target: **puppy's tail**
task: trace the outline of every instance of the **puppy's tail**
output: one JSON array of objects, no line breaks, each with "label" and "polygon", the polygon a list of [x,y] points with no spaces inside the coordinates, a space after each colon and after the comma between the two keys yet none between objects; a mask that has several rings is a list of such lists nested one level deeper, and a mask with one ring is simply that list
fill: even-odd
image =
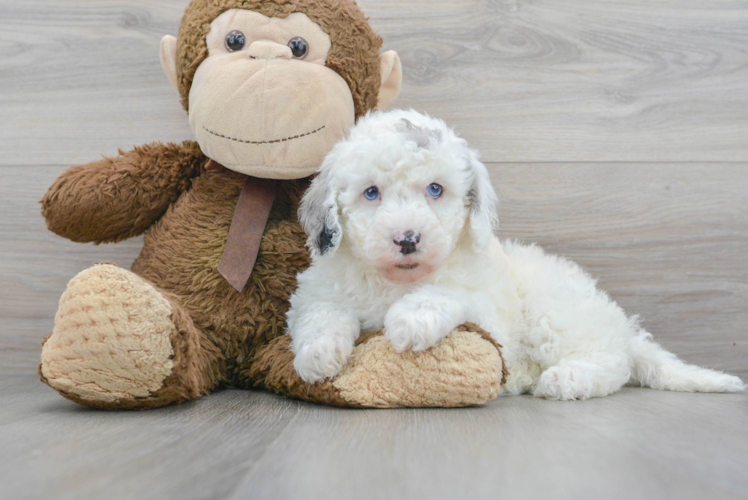
[{"label": "puppy's tail", "polygon": [[632,373],[632,380],[640,382],[641,385],[655,389],[688,392],[739,392],[745,390],[746,386],[741,379],[735,376],[685,363],[653,341],[651,334],[641,330],[631,341],[631,353],[634,363],[634,369]]}]

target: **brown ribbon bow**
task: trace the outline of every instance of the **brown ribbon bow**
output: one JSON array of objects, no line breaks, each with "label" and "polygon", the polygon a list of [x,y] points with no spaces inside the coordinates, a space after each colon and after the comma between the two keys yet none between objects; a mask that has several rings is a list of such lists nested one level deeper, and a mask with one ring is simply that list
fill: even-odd
[{"label": "brown ribbon bow", "polygon": [[[234,212],[225,248],[217,269],[220,274],[239,292],[243,290],[251,274],[256,261],[265,228],[276,194],[278,184],[276,180],[258,178],[247,176]],[[211,159],[206,166],[206,170],[222,170],[226,168]]]}]

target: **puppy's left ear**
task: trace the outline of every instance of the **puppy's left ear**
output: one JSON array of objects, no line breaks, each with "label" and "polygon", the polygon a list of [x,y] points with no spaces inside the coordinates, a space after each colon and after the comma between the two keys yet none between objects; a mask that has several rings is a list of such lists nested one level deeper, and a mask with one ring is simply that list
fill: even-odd
[{"label": "puppy's left ear", "polygon": [[470,205],[469,226],[469,232],[473,240],[474,250],[480,250],[488,244],[499,224],[497,211],[498,207],[498,197],[494,189],[486,168],[479,160],[477,154],[471,149],[466,156],[473,176],[471,188],[468,195]]},{"label": "puppy's left ear", "polygon": [[325,159],[319,172],[302,198],[299,209],[299,220],[308,236],[307,245],[312,256],[325,255],[334,255],[340,243],[342,236],[342,229],[339,221],[337,199],[334,180],[333,167],[338,157],[334,150]]}]

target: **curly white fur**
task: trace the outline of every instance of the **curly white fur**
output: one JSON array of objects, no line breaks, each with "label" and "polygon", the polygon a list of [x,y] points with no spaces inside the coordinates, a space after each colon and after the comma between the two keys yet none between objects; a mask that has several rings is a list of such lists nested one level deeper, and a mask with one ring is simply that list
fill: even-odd
[{"label": "curly white fur", "polygon": [[[348,360],[359,332],[383,329],[397,351],[421,351],[435,345],[454,328],[467,321],[479,324],[502,344],[510,375],[504,390],[513,394],[528,392],[552,399],[582,399],[611,394],[632,380],[653,388],[686,391],[741,391],[745,387],[740,378],[686,364],[660,346],[597,287],[594,280],[573,262],[545,254],[539,247],[500,241],[495,236],[497,199],[486,170],[472,150],[441,121],[412,111],[397,110],[386,113],[373,113],[361,119],[348,138],[334,147],[301,203],[300,218],[307,232],[314,263],[299,276],[299,286],[292,298],[288,321],[297,372],[308,383],[334,376]],[[403,252],[402,235],[412,235],[415,252]],[[435,198],[426,191],[433,182],[444,187],[440,197]],[[380,198],[369,201],[363,193],[372,186],[378,188]]]}]

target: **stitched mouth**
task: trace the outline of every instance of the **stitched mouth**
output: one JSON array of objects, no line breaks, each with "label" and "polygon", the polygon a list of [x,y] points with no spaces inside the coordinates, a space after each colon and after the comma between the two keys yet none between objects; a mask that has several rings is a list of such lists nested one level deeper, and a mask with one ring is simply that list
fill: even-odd
[{"label": "stitched mouth", "polygon": [[252,141],[244,140],[224,135],[213,131],[203,126],[204,130],[213,135],[219,137],[237,142],[248,144],[268,144],[279,143],[293,140],[311,135],[323,130],[325,127],[323,124],[323,126],[313,131],[281,139],[272,140],[268,141]]},{"label": "stitched mouth", "polygon": [[396,264],[395,267],[399,269],[407,270],[411,270],[416,268],[421,264],[415,263],[411,263],[413,264]]}]

